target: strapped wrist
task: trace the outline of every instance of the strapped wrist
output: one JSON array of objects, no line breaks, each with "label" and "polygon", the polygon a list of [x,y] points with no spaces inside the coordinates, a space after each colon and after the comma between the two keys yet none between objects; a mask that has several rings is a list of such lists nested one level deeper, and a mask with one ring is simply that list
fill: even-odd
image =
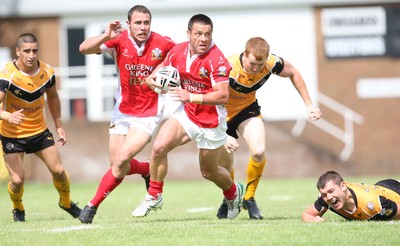
[{"label": "strapped wrist", "polygon": [[191,98],[189,98],[191,103],[202,104],[203,100],[203,94],[199,94],[189,93],[189,97]]}]

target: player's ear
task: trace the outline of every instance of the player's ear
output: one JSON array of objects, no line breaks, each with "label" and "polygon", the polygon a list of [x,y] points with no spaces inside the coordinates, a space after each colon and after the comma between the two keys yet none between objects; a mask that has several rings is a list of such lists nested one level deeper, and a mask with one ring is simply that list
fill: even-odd
[{"label": "player's ear", "polygon": [[347,188],[347,186],[343,180],[340,184],[340,188],[343,190],[346,190]]}]

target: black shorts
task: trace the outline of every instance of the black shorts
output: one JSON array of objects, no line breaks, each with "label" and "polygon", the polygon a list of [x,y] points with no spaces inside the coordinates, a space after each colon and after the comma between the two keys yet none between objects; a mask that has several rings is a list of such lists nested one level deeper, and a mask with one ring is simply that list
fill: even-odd
[{"label": "black shorts", "polygon": [[396,192],[400,195],[400,182],[396,180],[392,179],[385,179],[387,180],[383,180],[376,183],[375,185],[381,186]]},{"label": "black shorts", "polygon": [[256,101],[241,111],[227,123],[228,129],[227,128],[227,133],[228,135],[233,137],[236,139],[238,138],[237,131],[237,129],[242,122],[250,118],[256,117],[260,115],[261,114],[260,109],[261,111],[261,108],[258,104],[257,99]]},{"label": "black shorts", "polygon": [[28,154],[30,153],[34,153],[54,145],[55,144],[52,133],[47,129],[45,131],[39,134],[30,137],[22,138],[9,138],[2,136],[1,140],[3,148],[3,152],[6,154],[24,152]]}]

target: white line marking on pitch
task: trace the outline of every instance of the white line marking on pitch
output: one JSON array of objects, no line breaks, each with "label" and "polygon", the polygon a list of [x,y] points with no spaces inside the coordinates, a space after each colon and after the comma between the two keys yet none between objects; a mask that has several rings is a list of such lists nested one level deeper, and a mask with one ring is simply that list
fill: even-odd
[{"label": "white line marking on pitch", "polygon": [[287,195],[282,195],[280,196],[272,196],[268,197],[272,200],[277,201],[286,201],[291,200],[291,196]]},{"label": "white line marking on pitch", "polygon": [[60,228],[56,228],[47,230],[47,231],[52,232],[65,232],[79,230],[91,229],[98,228],[98,226],[90,225],[81,225],[79,226],[73,226]]}]

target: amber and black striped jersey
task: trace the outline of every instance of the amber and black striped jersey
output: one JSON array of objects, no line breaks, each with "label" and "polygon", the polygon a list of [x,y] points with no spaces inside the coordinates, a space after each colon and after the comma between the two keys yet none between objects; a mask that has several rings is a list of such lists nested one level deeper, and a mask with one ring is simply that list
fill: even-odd
[{"label": "amber and black striped jersey", "polygon": [[229,76],[230,89],[229,91],[230,95],[227,103],[225,106],[228,112],[227,121],[231,119],[241,111],[256,101],[256,92],[260,87],[264,85],[269,78],[271,74],[278,74],[282,71],[284,66],[284,62],[282,58],[273,54],[270,54],[267,59],[264,67],[259,73],[255,74],[249,74],[245,72],[243,68],[242,59],[243,53],[239,55],[237,54],[228,58],[228,61],[231,63],[232,69]]},{"label": "amber and black striped jersey", "polygon": [[319,196],[313,206],[319,211],[323,209],[329,209],[348,220],[390,220],[397,212],[398,207],[397,204],[400,204],[400,182],[392,179],[387,179],[379,182],[374,185],[351,183],[345,182],[356,204],[356,210],[352,212],[347,211],[343,209],[336,210],[331,207]]},{"label": "amber and black striped jersey", "polygon": [[19,70],[14,61],[7,64],[5,68],[0,73],[0,90],[5,93],[5,97],[2,106],[4,110],[11,113],[18,110],[23,109],[22,113],[25,114],[24,122],[19,125],[11,124],[7,121],[2,121],[1,128],[1,135],[10,138],[23,138],[32,136],[40,133],[46,130],[47,128],[44,112],[45,102],[44,94],[47,89],[55,85],[55,74],[53,68],[49,65],[41,61],[38,61],[39,67],[36,73],[32,75],[27,74]]}]

